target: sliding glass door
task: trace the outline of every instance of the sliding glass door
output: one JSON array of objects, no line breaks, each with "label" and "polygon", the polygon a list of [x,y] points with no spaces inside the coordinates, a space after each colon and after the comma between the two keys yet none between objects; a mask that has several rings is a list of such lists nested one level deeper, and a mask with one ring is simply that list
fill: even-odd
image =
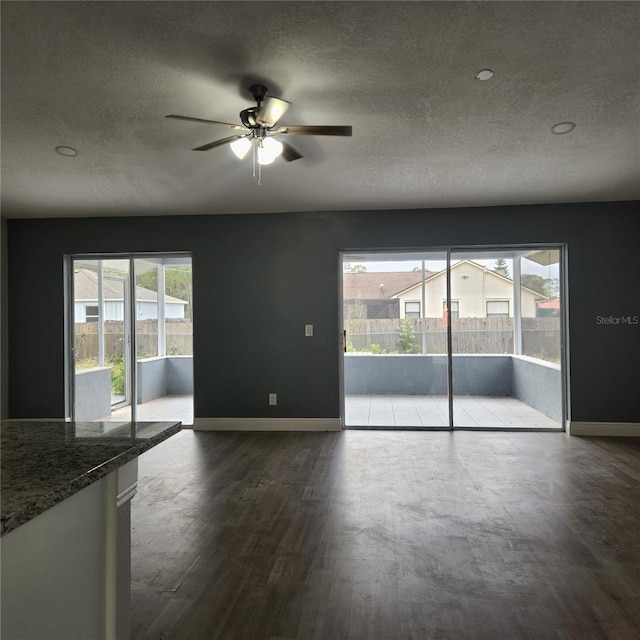
[{"label": "sliding glass door", "polygon": [[78,421],[111,420],[113,411],[119,410],[119,420],[131,420],[131,399],[130,352],[131,336],[129,316],[130,312],[130,265],[127,259],[104,260],[88,258],[72,260],[73,350],[73,418]]},{"label": "sliding glass door", "polygon": [[561,323],[559,289],[560,249],[530,249],[502,248],[495,249],[453,250],[450,254],[450,314],[452,345],[452,403],[454,428],[479,429],[562,429]]},{"label": "sliding glass door", "polygon": [[70,321],[69,340],[70,361],[69,389],[71,418],[78,421],[180,420],[186,425],[193,424],[192,308],[191,257],[183,254],[154,255],[135,256],[69,256],[69,279]]},{"label": "sliding glass door", "polygon": [[345,336],[344,370],[345,424],[351,428],[388,427],[429,429],[449,427],[447,360],[448,344],[442,304],[446,299],[446,279],[443,275],[446,265],[446,252],[426,251],[422,252],[345,254],[342,263],[343,321]]},{"label": "sliding glass door", "polygon": [[561,247],[539,248],[503,247],[494,249],[451,249],[436,251],[344,253],[342,261],[342,319],[345,336],[343,365],[344,395],[344,423],[347,428],[490,429],[563,429],[562,315],[561,310]]}]

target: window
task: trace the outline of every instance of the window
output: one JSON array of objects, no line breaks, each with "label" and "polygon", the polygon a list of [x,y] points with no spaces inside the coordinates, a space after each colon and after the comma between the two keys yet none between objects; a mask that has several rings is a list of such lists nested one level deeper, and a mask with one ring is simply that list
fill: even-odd
[{"label": "window", "polygon": [[[459,301],[452,299],[450,309],[450,318],[459,318]],[[443,303],[443,316],[446,311],[447,306],[446,299]]]},{"label": "window", "polygon": [[98,322],[98,306],[96,305],[92,306],[88,305],[85,305],[85,322]]},{"label": "window", "polygon": [[405,318],[420,318],[420,302],[405,302]]},{"label": "window", "polygon": [[486,317],[493,317],[497,316],[508,317],[509,315],[509,300],[486,300]]}]

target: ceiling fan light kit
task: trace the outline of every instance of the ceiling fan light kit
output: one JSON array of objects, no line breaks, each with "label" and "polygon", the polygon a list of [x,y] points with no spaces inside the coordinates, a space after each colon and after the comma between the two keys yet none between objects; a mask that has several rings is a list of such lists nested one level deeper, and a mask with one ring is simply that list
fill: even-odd
[{"label": "ceiling fan light kit", "polygon": [[253,176],[257,178],[258,184],[262,184],[261,167],[273,163],[275,159],[281,156],[288,162],[301,158],[301,154],[290,145],[277,139],[275,135],[307,135],[352,136],[352,126],[294,125],[275,127],[290,106],[289,102],[276,97],[268,96],[268,89],[263,85],[251,85],[249,91],[256,103],[256,107],[250,107],[241,111],[239,115],[242,126],[226,122],[171,114],[164,117],[176,119],[226,126],[238,131],[249,130],[248,132],[234,135],[211,142],[192,149],[198,151],[203,151],[227,144],[238,159],[244,159],[252,149],[253,169]]},{"label": "ceiling fan light kit", "polygon": [[241,160],[246,156],[248,152],[252,147],[251,141],[245,136],[237,139],[229,144],[234,154]]}]

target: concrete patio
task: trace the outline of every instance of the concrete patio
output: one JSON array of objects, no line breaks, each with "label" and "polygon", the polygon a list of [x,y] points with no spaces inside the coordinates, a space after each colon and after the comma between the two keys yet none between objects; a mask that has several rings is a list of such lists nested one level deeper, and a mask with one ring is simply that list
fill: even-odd
[{"label": "concrete patio", "polygon": [[[184,427],[191,427],[193,424],[193,395],[174,395],[162,397],[137,405],[137,420],[142,421],[181,421]],[[110,417],[106,418],[107,421],[129,420],[131,415],[131,406],[126,406],[112,411]]]},{"label": "concrete patio", "polygon": [[[346,395],[345,400],[345,427],[373,428],[447,428],[449,424],[448,417],[448,401],[446,395]],[[523,402],[511,397],[471,396],[455,396],[453,410],[455,426],[463,428],[494,429],[561,429],[562,425]]]}]

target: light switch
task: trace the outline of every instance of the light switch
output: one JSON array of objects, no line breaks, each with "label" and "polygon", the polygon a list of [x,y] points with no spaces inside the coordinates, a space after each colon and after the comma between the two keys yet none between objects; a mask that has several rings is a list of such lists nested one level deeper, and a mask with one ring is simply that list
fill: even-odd
[{"label": "light switch", "polygon": [[306,324],[305,327],[305,336],[308,337],[312,337],[313,335],[313,325],[311,324]]}]

